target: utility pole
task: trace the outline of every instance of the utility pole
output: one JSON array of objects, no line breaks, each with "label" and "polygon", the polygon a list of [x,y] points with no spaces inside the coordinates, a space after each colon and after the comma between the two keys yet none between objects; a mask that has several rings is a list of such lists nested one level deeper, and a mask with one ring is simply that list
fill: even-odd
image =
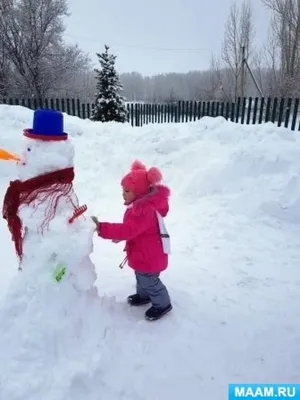
[{"label": "utility pole", "polygon": [[254,83],[256,87],[256,88],[260,94],[262,98],[263,97],[264,97],[262,90],[259,86],[250,67],[246,59],[245,63],[248,70]]},{"label": "utility pole", "polygon": [[[260,88],[250,67],[246,58],[245,50],[245,46],[242,46],[242,55],[241,74],[241,98],[243,99],[245,96],[246,75],[246,69],[247,69],[254,83],[257,90],[263,99],[263,97],[264,97],[262,89]],[[300,3],[300,0],[298,0],[299,1]]]},{"label": "utility pole", "polygon": [[241,74],[241,98],[243,99],[245,96],[245,66],[246,62],[245,51],[245,46],[242,46],[242,57]]}]

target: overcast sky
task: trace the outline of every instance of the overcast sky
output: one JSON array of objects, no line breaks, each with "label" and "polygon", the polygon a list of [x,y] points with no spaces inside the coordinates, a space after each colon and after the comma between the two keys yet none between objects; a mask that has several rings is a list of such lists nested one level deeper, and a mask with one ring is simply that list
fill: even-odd
[{"label": "overcast sky", "polygon": [[[211,53],[220,51],[225,23],[233,0],[68,0],[71,16],[67,19],[66,40],[70,43],[77,43],[85,52],[89,53],[93,63],[97,64],[96,52],[102,52],[106,43],[117,56],[116,67],[120,73],[125,72],[137,71],[145,75],[170,72],[186,72],[193,70],[206,69],[209,65]],[[255,13],[254,18],[256,29],[256,39],[260,44],[266,38],[269,18],[269,13],[261,4],[261,0],[252,0]]]}]

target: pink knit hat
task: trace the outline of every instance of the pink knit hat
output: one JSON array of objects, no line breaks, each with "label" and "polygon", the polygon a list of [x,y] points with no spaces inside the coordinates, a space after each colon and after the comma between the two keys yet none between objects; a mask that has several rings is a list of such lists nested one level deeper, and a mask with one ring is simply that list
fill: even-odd
[{"label": "pink knit hat", "polygon": [[131,171],[122,178],[121,185],[126,189],[132,191],[138,196],[142,196],[148,192],[152,186],[154,186],[159,183],[162,179],[162,175],[160,171],[155,167],[151,167],[148,171],[146,168],[140,161],[134,161],[131,167]]}]

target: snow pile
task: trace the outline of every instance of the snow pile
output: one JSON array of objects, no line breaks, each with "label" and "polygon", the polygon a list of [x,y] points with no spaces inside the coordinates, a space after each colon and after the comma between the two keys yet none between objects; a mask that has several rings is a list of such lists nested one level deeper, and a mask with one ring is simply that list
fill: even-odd
[{"label": "snow pile", "polygon": [[[29,269],[15,276],[16,260],[4,220],[0,225],[0,237],[3,245],[0,269],[0,286],[3,291],[0,315],[0,400],[100,400],[135,400],[196,398],[222,399],[227,397],[227,384],[237,382],[296,382],[300,372],[300,356],[298,311],[300,275],[299,268],[300,258],[299,247],[300,219],[299,208],[300,138],[294,133],[271,124],[244,126],[228,122],[221,118],[204,118],[196,123],[156,125],[132,128],[128,125],[94,123],[66,116],[65,130],[72,136],[75,148],[76,190],[81,202],[89,206],[88,215],[95,214],[101,219],[118,221],[124,215],[119,181],[135,157],[161,168],[166,182],[172,189],[171,210],[166,222],[171,236],[173,253],[170,258],[170,267],[163,277],[170,291],[174,308],[167,317],[154,323],[145,322],[143,315],[145,308],[131,309],[125,302],[126,296],[134,292],[133,274],[129,267],[121,271],[117,267],[123,256],[123,244],[117,245],[95,238],[92,259],[98,274],[97,286],[99,295],[93,291],[84,294],[72,289],[66,280],[56,283],[47,269],[41,269],[34,275]],[[18,107],[0,106],[1,135],[0,147],[19,153],[22,129],[31,125],[32,112]],[[2,197],[9,180],[15,178],[15,166],[2,163],[0,171],[0,192]]]}]

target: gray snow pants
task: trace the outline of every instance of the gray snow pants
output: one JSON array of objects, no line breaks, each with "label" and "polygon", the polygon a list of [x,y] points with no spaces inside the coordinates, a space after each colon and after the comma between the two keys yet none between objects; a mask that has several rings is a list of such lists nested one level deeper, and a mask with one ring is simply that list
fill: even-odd
[{"label": "gray snow pants", "polygon": [[159,277],[160,273],[152,274],[135,272],[136,278],[136,287],[137,293],[142,297],[150,297],[152,305],[157,308],[163,308],[167,307],[171,303],[168,291],[164,284],[161,281]]}]

